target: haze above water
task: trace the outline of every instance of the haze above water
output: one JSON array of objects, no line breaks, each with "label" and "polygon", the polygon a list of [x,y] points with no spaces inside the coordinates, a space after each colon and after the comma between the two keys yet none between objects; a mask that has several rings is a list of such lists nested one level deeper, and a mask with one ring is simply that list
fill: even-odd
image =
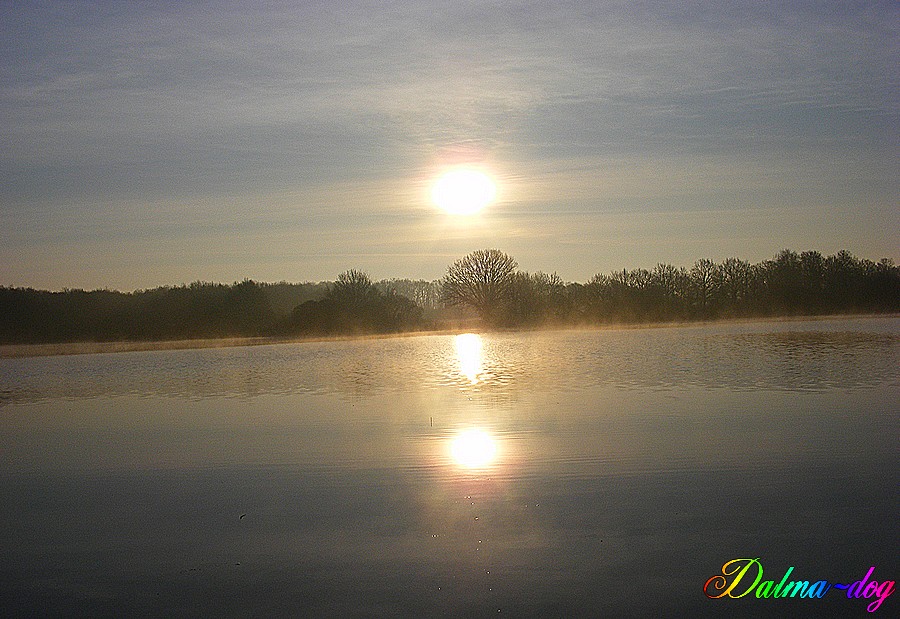
[{"label": "haze above water", "polygon": [[[0,608],[4,615],[301,616],[427,616],[722,615],[865,613],[865,603],[832,591],[823,600],[708,600],[701,588],[729,559],[760,556],[766,579],[779,580],[791,565],[794,578],[850,583],[876,565],[875,580],[897,579],[898,450],[900,317],[728,324],[652,329],[449,335],[231,348],[0,360],[0,537],[4,551]],[[898,602],[891,596],[878,612],[889,616]]]}]

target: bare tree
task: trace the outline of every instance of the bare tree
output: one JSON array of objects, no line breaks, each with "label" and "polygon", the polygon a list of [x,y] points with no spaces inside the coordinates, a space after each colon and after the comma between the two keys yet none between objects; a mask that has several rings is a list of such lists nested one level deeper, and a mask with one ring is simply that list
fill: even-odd
[{"label": "bare tree", "polygon": [[474,251],[451,265],[446,275],[441,281],[441,295],[444,302],[450,305],[467,305],[475,309],[482,318],[489,322],[495,322],[500,318],[509,299],[509,295],[514,283],[517,262],[510,256],[497,249],[487,249]]},{"label": "bare tree", "polygon": [[341,273],[329,290],[328,297],[348,308],[356,308],[365,305],[376,292],[370,277],[363,271],[355,269],[351,269]]},{"label": "bare tree", "polygon": [[749,262],[732,257],[724,260],[718,267],[717,273],[718,279],[717,284],[721,301],[730,312],[734,313],[740,309],[742,305],[746,305],[745,301],[751,292],[753,270]]},{"label": "bare tree", "polygon": [[695,304],[700,313],[701,317],[708,317],[711,311],[711,307],[714,299],[716,284],[717,265],[711,259],[700,259],[695,262],[689,273]]}]

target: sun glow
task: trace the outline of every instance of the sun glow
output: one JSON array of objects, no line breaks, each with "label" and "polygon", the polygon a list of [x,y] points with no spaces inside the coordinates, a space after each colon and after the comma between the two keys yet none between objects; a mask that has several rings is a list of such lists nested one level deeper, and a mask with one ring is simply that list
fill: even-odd
[{"label": "sun glow", "polygon": [[432,189],[432,199],[436,205],[450,214],[461,215],[468,215],[475,214],[493,201],[496,196],[497,188],[493,180],[487,175],[479,170],[467,168],[458,168],[445,173],[437,180]]},{"label": "sun glow", "polygon": [[469,429],[460,434],[451,442],[451,454],[457,465],[467,468],[485,468],[493,463],[497,454],[497,447],[495,439],[489,434],[483,430],[477,429]]}]

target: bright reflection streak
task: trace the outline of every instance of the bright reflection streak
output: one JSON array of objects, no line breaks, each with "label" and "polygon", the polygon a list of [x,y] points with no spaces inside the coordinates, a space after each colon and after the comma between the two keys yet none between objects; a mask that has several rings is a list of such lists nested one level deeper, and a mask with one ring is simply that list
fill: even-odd
[{"label": "bright reflection streak", "polygon": [[466,377],[473,385],[479,382],[479,376],[483,371],[482,342],[481,337],[476,334],[468,333],[456,336],[455,341],[456,348],[460,369],[460,373]]},{"label": "bright reflection streak", "polygon": [[484,430],[476,429],[469,429],[460,434],[451,442],[451,454],[455,462],[460,466],[467,468],[483,468],[492,464],[496,458],[497,452],[497,445],[495,439]]}]

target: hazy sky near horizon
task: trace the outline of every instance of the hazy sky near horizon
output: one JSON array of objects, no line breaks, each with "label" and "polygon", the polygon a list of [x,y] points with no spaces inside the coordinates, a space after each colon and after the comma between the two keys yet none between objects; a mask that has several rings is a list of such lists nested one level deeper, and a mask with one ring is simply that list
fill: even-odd
[{"label": "hazy sky near horizon", "polygon": [[[439,278],[451,262],[474,249],[497,247],[514,256],[525,270],[557,271],[567,281],[585,281],[598,272],[732,256],[758,262],[785,248],[833,253],[844,248],[862,258],[900,260],[900,4],[885,2],[597,2],[341,1],[279,2],[0,2],[0,286],[136,289],[194,281],[319,281],[354,267],[374,277]],[[498,200],[478,216],[456,217],[441,212],[429,199],[429,186],[443,169],[468,162],[488,170],[498,183]]]}]

